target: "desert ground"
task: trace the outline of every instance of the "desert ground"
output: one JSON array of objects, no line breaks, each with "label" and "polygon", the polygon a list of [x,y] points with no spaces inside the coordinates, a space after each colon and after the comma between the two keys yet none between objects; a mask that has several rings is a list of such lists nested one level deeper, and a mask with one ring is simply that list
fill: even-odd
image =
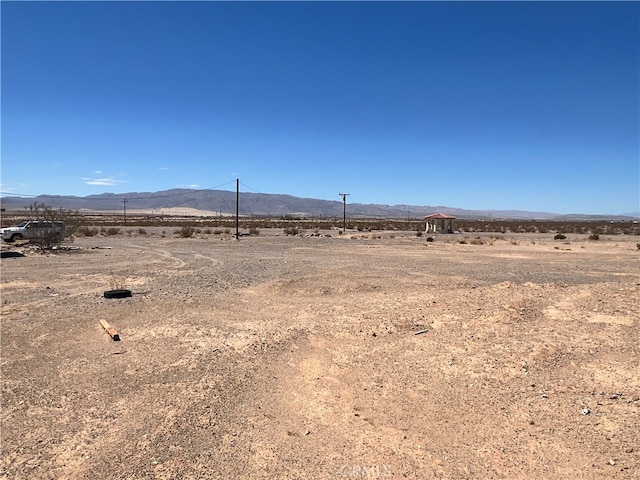
[{"label": "desert ground", "polygon": [[[485,234],[462,245],[463,235],[436,235],[432,243],[414,233],[354,233],[289,237],[278,231],[235,239],[227,234],[183,238],[151,230],[146,234],[82,237],[56,252],[41,253],[22,245],[3,245],[1,267],[2,457],[0,479],[328,479],[365,478],[530,479],[535,478],[640,479],[640,253],[638,236],[617,235],[590,242],[586,235],[567,235],[567,240],[554,240],[552,234]],[[131,289],[131,298],[106,299],[103,292],[115,288]],[[119,333],[120,341],[113,341],[99,322],[106,319]]]}]

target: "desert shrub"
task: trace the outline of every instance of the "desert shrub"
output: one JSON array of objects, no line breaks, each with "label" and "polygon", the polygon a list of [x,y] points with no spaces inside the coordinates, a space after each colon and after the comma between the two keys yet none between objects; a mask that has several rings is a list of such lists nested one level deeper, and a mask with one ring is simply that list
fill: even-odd
[{"label": "desert shrub", "polygon": [[562,240],[566,239],[566,236],[564,234],[560,233],[559,233],[554,236],[554,240]]},{"label": "desert shrub", "polygon": [[434,238],[432,237],[427,237],[426,240],[428,242],[434,242]]},{"label": "desert shrub", "polygon": [[587,238],[590,240],[595,240],[593,241],[599,240],[599,234],[597,233],[593,233]]},{"label": "desert shrub", "polygon": [[203,229],[203,233],[208,235],[212,234],[212,230],[210,228],[206,228],[204,231]]},{"label": "desert shrub", "polygon": [[127,282],[128,284],[126,276],[116,274],[112,271],[110,271],[111,276],[109,284],[111,290],[124,290],[129,288]]},{"label": "desert shrub", "polygon": [[288,227],[284,228],[284,234],[287,235],[292,235],[294,236],[299,234],[300,232],[300,230],[296,227]]},{"label": "desert shrub", "polygon": [[259,235],[259,229],[255,227],[251,227],[249,230],[249,234],[252,235]]},{"label": "desert shrub", "polygon": [[73,235],[80,226],[77,213],[74,215],[69,211],[65,211],[61,209],[54,209],[42,203],[36,202],[26,207],[26,214],[29,220],[40,222],[49,226],[45,228],[38,228],[34,235],[29,237],[29,241],[43,250],[50,249],[59,244],[66,238],[73,239]]},{"label": "desert shrub", "polygon": [[80,236],[91,237],[95,237],[99,232],[99,231],[96,227],[80,226],[76,231],[76,235]]},{"label": "desert shrub", "polygon": [[638,250],[640,250],[640,243],[637,243],[636,245]]},{"label": "desert shrub", "polygon": [[104,233],[108,236],[114,236],[119,234],[120,232],[120,228],[114,227],[110,227],[106,229]]},{"label": "desert shrub", "polygon": [[423,232],[419,230],[416,232],[416,236],[418,237],[422,237],[423,236]]},{"label": "desert shrub", "polygon": [[192,226],[188,225],[184,225],[181,229],[176,232],[183,238],[189,238],[193,236],[196,232],[196,229]]},{"label": "desert shrub", "polygon": [[138,228],[137,232],[139,236],[140,235],[146,235],[147,233],[147,231],[143,228]]},{"label": "desert shrub", "polygon": [[470,244],[475,245],[484,245],[484,241],[479,237],[476,237],[470,241]]},{"label": "desert shrub", "polygon": [[231,232],[231,230],[227,228],[225,228],[223,233],[227,235],[229,235]]},{"label": "desert shrub", "polygon": [[464,240],[460,240],[459,243],[460,244],[467,244],[467,241],[463,239]]}]

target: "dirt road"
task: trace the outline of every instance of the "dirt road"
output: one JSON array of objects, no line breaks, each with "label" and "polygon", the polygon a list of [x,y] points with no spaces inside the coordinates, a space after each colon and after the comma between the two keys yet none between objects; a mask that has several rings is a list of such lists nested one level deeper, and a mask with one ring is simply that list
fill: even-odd
[{"label": "dirt road", "polygon": [[[77,239],[71,252],[2,257],[2,459],[0,479],[180,479],[497,478],[640,478],[640,255],[637,237],[612,236],[595,242],[577,235],[558,243],[552,235],[484,237],[475,244],[459,244],[460,235],[438,236],[432,244],[417,236],[356,234],[345,236],[297,238],[262,234],[256,237],[163,238],[159,234]],[[104,299],[104,290],[130,288],[132,298]],[[114,343],[99,323],[107,319],[119,332],[121,341]]]}]

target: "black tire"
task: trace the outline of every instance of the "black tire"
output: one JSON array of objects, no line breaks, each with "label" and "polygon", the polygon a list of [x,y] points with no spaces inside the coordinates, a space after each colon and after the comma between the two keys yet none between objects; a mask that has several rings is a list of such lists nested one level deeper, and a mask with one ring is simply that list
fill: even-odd
[{"label": "black tire", "polygon": [[123,289],[116,289],[118,290],[113,290],[105,291],[104,293],[104,297],[107,298],[124,298],[133,296],[131,290]]}]

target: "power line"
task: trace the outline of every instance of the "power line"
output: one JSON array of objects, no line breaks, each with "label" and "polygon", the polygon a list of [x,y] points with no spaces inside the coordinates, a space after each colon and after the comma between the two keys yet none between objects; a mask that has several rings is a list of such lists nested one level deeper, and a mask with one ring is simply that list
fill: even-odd
[{"label": "power line", "polygon": [[[281,204],[288,207],[293,213],[299,206],[280,198],[279,201]],[[251,190],[255,193],[262,195],[269,195],[254,188],[242,182],[240,184],[245,187],[249,188]],[[314,207],[310,206],[306,206],[304,207],[310,210],[322,211],[323,207],[321,206]],[[329,202],[334,202],[330,200],[315,199],[313,200],[317,200]],[[282,197],[288,194],[274,194]]]},{"label": "power line", "polygon": [[[11,192],[0,192],[0,195],[3,195],[17,197],[40,198],[50,198],[76,200],[85,200],[95,195],[95,198],[89,199],[92,201],[113,201],[115,198],[100,198],[99,195],[105,195],[103,194],[94,194],[82,197],[83,196],[65,195],[36,195]],[[190,194],[201,191],[213,190],[235,183],[235,181],[231,181],[223,184],[203,189],[189,189],[185,191],[171,194],[158,195],[136,196],[130,199],[134,200],[143,199],[168,198]],[[130,197],[133,193],[135,196],[135,192],[129,192],[121,194],[111,194],[114,195],[127,195]]]},{"label": "power line", "polygon": [[[0,192],[0,195],[4,195],[10,197],[20,197],[48,199],[62,199],[80,201],[87,201],[110,202],[118,201],[123,203],[124,216],[126,220],[126,204],[140,200],[169,198],[192,194],[205,191],[214,190],[236,183],[236,189],[237,193],[240,184],[258,195],[269,195],[253,187],[241,182],[236,179],[222,184],[204,189],[190,189],[183,191],[168,194],[154,195],[135,196],[135,192],[131,192],[119,194],[113,194],[107,198],[102,197],[101,194],[93,194],[85,197],[69,195],[35,195],[10,192]],[[280,197],[279,202],[293,212],[299,209],[301,205],[282,199],[288,194],[276,194]],[[305,209],[313,211],[321,211],[324,207],[320,205],[316,207],[306,205]],[[126,195],[125,199],[113,197]],[[329,199],[324,201],[332,203]]]}]

